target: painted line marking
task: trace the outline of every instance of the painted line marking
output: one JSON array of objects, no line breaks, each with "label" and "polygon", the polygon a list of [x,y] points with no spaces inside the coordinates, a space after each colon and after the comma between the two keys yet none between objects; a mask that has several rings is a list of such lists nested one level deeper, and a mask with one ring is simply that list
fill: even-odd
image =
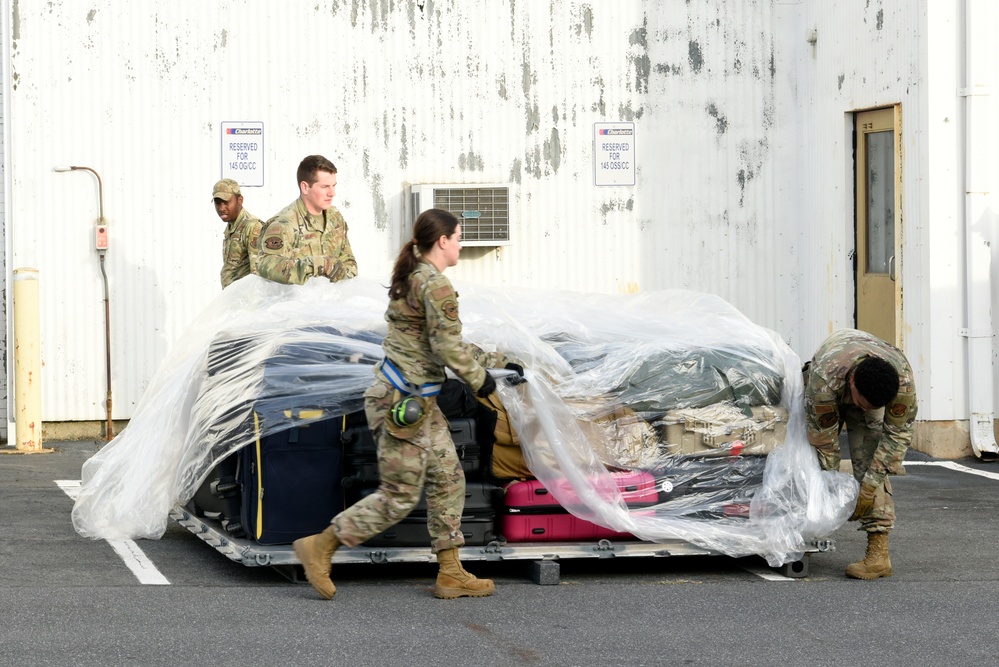
[{"label": "painted line marking", "polygon": [[793,578],[784,576],[768,568],[757,566],[743,566],[742,569],[769,581],[797,581]]},{"label": "painted line marking", "polygon": [[[107,542],[136,577],[141,584],[148,585],[169,585],[170,583],[159,571],[133,540],[107,540]],[[55,480],[56,484],[74,501],[78,498],[81,484],[81,480]]]},{"label": "painted line marking", "polygon": [[[978,470],[950,461],[904,461],[902,465],[907,466],[914,465],[935,466],[969,474],[976,475],[999,481],[999,473]],[[744,566],[742,569],[769,581],[795,581],[795,578],[786,577],[774,571],[767,568],[754,566]]]},{"label": "painted line marking", "polygon": [[999,481],[999,473],[983,471],[975,469],[950,461],[903,461],[903,466],[919,465],[936,466],[945,468],[969,474],[980,476]]}]

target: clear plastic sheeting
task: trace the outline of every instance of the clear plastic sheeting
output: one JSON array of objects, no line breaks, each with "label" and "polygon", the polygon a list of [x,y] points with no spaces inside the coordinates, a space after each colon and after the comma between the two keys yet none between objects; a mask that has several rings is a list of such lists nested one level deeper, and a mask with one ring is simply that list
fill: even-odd
[{"label": "clear plastic sheeting", "polygon": [[[499,381],[499,394],[518,433],[528,467],[564,507],[577,516],[648,541],[683,540],[733,556],[759,554],[775,565],[799,559],[811,540],[831,534],[851,513],[858,485],[849,474],[821,471],[805,436],[800,360],[776,334],[754,324],[719,297],[680,290],[614,296],[538,291],[503,291],[458,284],[465,338],[484,348],[499,350],[524,362],[529,382],[514,387]],[[259,437],[291,427],[360,410],[381,354],[380,341],[385,332],[386,287],[364,279],[286,287],[250,275],[227,288],[192,325],[163,364],[126,429],[84,465],[82,491],[73,511],[74,526],[85,537],[113,539],[162,536],[171,506],[189,499],[217,462]],[[610,471],[640,469],[655,479],[658,503],[629,508]]]},{"label": "clear plastic sheeting", "polygon": [[372,383],[373,364],[382,357],[379,342],[384,335],[385,288],[371,281],[351,280],[344,289],[318,279],[303,286],[281,285],[250,275],[230,285],[206,309],[175,344],[141,400],[127,428],[83,465],[81,491],[72,513],[75,529],[83,536],[106,539],[159,538],[165,530],[169,511],[178,500],[186,502],[218,461],[260,437],[298,425],[361,409],[363,391]]}]

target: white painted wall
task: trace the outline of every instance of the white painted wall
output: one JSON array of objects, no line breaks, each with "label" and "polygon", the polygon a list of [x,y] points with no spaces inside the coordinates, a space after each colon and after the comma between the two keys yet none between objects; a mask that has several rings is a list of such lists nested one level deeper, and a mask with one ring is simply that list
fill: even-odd
[{"label": "white painted wall", "polygon": [[3,29],[0,33],[0,249],[0,285],[3,297],[0,301],[0,331],[2,335],[0,342],[0,440],[6,440],[8,436],[8,377],[13,375],[13,356],[8,353],[13,344],[12,330],[7,313],[8,300],[6,296],[8,282],[7,225],[8,219],[8,187],[7,166],[9,159],[7,151],[8,142],[6,136],[9,128],[7,104],[9,100],[8,43],[7,27],[8,23],[7,0],[1,0],[0,7],[4,14],[0,18],[0,25]]},{"label": "white painted wall", "polygon": [[[848,114],[855,110],[902,103],[903,248],[902,263],[904,316],[903,347],[914,367],[920,402],[920,419],[937,420],[968,419],[966,341],[959,331],[966,326],[965,295],[964,181],[964,100],[957,91],[964,86],[964,2],[891,2],[887,0],[834,0],[806,3],[800,40],[793,48],[800,53],[799,88],[800,120],[805,138],[802,142],[803,212],[814,219],[805,232],[802,274],[812,296],[804,309],[813,323],[803,323],[804,349],[813,349],[830,330],[853,323],[852,253],[854,249],[850,122]],[[813,48],[802,37],[813,29],[818,37]],[[999,27],[994,13],[986,19]],[[825,301],[827,309],[815,307]]]},{"label": "white painted wall", "polygon": [[[452,277],[486,283],[617,293],[677,286],[718,293],[755,320],[778,331],[806,357],[830,330],[853,323],[852,111],[899,101],[903,106],[906,344],[920,385],[921,418],[960,419],[960,343],[951,335],[960,322],[961,239],[954,236],[961,218],[959,100],[952,99],[960,60],[959,3],[906,3],[881,0],[835,0],[662,3],[655,0],[406,2],[215,0],[211,12],[194,12],[188,3],[50,0],[46,3],[15,3],[10,32],[11,266],[32,265],[41,270],[45,421],[102,419],[104,394],[102,287],[91,235],[98,209],[96,180],[86,173],[55,174],[55,164],[82,164],[98,169],[104,180],[104,206],[113,239],[107,267],[111,278],[115,418],[127,418],[172,342],[217,292],[222,226],[209,202],[211,185],[220,175],[219,127],[224,120],[264,122],[266,185],[245,191],[246,208],[267,218],[298,195],[293,172],[303,155],[322,152],[340,168],[337,204],[346,217],[362,275],[384,278],[409,225],[408,184],[423,182],[508,182],[515,185],[513,245],[497,250],[467,249]],[[593,187],[592,123],[634,121],[639,171],[635,187]]]}]

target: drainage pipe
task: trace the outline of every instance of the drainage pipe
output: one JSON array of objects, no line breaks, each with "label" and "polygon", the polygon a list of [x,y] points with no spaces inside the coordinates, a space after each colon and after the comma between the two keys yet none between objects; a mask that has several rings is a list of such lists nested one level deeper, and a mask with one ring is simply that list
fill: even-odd
[{"label": "drainage pipe", "polygon": [[969,427],[972,447],[976,456],[982,459],[996,460],[999,456],[994,430],[993,349],[992,290],[991,286],[993,213],[990,189],[995,185],[998,173],[995,159],[994,118],[991,113],[991,88],[982,80],[995,67],[993,36],[988,32],[996,25],[994,0],[965,0],[964,32],[965,44],[965,87],[958,92],[965,100],[965,206],[967,329],[961,332],[968,337],[967,361],[969,401]]}]

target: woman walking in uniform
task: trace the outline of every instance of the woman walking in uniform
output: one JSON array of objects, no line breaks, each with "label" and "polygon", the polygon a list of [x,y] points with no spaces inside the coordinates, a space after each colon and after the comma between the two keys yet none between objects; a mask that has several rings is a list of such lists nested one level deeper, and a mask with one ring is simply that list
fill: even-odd
[{"label": "woman walking in uniform", "polygon": [[421,214],[414,225],[414,238],[402,247],[394,265],[386,315],[388,330],[382,346],[386,357],[376,368],[376,379],[365,395],[365,415],[378,443],[379,489],[334,517],[326,531],[294,541],[294,549],[312,586],[327,600],[333,597],[336,589],[330,578],[332,556],[339,545],[356,546],[401,521],[413,510],[426,486],[428,527],[439,566],[434,595],[440,598],[491,595],[495,589],[492,580],[480,579],[465,571],[458,558],[458,548],[465,544],[460,525],[464,502],[465,480],[446,420],[435,402],[448,367],[481,396],[488,396],[497,386],[485,367],[505,367],[523,377],[523,368],[499,353],[488,353],[463,340],[456,293],[443,271],[459,261],[461,229],[458,219],[446,210],[432,209]]}]

